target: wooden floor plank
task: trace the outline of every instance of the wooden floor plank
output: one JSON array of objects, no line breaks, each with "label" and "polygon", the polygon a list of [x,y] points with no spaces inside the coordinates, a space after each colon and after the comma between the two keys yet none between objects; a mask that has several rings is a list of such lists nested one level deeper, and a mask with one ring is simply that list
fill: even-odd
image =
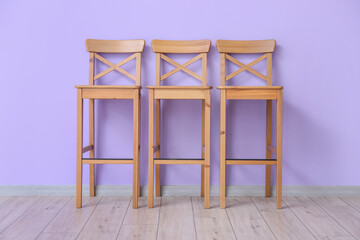
[{"label": "wooden floor plank", "polygon": [[255,197],[251,197],[253,201],[273,233],[278,240],[286,240],[290,239],[295,240],[299,240],[316,239],[299,220],[291,211],[291,210],[285,206],[281,209],[276,208],[276,198]]},{"label": "wooden floor plank", "polygon": [[340,197],[340,198],[354,208],[360,212],[360,197],[358,196],[350,196],[348,197]]},{"label": "wooden floor plank", "polygon": [[10,196],[0,196],[0,205],[5,202],[11,198]]},{"label": "wooden floor plank", "polygon": [[162,197],[160,211],[157,240],[166,240],[170,239],[175,240],[181,239],[185,240],[189,240],[196,239],[196,235],[193,216],[191,197],[181,197],[178,196],[174,197]]},{"label": "wooden floor plank", "polygon": [[315,202],[324,210],[330,215],[332,216],[334,220],[342,226],[353,236],[358,239],[360,239],[360,212],[356,210],[341,199],[336,197],[310,197]]},{"label": "wooden floor plank", "polygon": [[157,235],[157,229],[159,217],[160,208],[160,204],[161,198],[159,197],[154,198],[154,208],[147,208],[147,197],[138,197],[138,208],[133,210],[131,201],[130,206],[127,212],[119,233],[118,238],[119,240],[122,239],[156,239]]},{"label": "wooden floor plank", "polygon": [[41,198],[39,197],[12,197],[7,199],[9,200],[3,203],[0,207],[0,234],[19,217],[37,201]]},{"label": "wooden floor plank", "polygon": [[[123,225],[117,239],[120,240],[143,240],[141,239],[148,240],[156,240],[157,229],[157,225],[132,225],[126,224],[128,225]],[[170,238],[173,239],[177,239],[175,238]]]},{"label": "wooden floor plank", "polygon": [[356,240],[352,236],[331,217],[323,210],[313,201],[308,197],[284,197],[284,202],[307,228],[317,239],[340,240]]},{"label": "wooden floor plank", "polygon": [[131,197],[123,196],[104,196],[100,201],[77,238],[80,239],[84,239],[88,240],[93,239],[116,239],[119,231],[127,209],[128,209]]},{"label": "wooden floor plank", "polygon": [[78,233],[74,232],[68,232],[64,233],[58,232],[49,232],[45,233],[41,233],[41,234],[36,240],[71,240],[75,240],[78,235]]},{"label": "wooden floor plank", "polygon": [[159,197],[154,198],[154,208],[148,208],[147,205],[147,197],[139,197],[138,200],[138,207],[137,209],[133,209],[132,207],[129,208],[126,214],[123,224],[134,225],[138,224],[141,225],[153,225],[153,224],[157,225],[158,223],[159,214],[160,210],[160,204],[161,198]]},{"label": "wooden floor plank", "polygon": [[193,206],[195,226],[196,228],[197,239],[225,239],[227,240],[236,239],[235,234],[233,230],[225,209],[219,209],[219,197],[211,197],[210,202],[210,209],[204,209],[203,198],[199,197],[192,197],[192,202]]},{"label": "wooden floor plank", "polygon": [[78,235],[88,219],[94,210],[101,198],[102,197],[83,197],[83,204],[81,209],[77,209],[75,203],[75,198],[72,198],[67,204],[51,222],[42,232],[38,238],[38,239],[49,239],[49,236],[54,236],[54,238],[63,239],[75,239]]},{"label": "wooden floor plank", "polygon": [[299,239],[304,240],[309,239],[346,240],[360,239],[360,197],[284,197],[284,208],[280,210],[276,209],[276,198],[252,197],[227,197],[227,209],[219,209],[219,197],[212,197],[210,209],[203,209],[203,199],[199,197],[171,197],[155,198],[154,208],[148,210],[146,197],[139,198],[139,209],[132,209],[130,197],[107,197],[83,198],[83,209],[76,209],[74,199],[70,197],[0,197],[0,240],[7,239],[31,239],[50,240],[78,239],[187,239],[270,239]]},{"label": "wooden floor plank", "polygon": [[62,197],[54,196],[52,197],[43,197],[33,205],[12,224],[0,235],[0,239],[35,239],[41,232],[51,221],[56,215],[65,205],[69,201],[70,197],[60,196]]},{"label": "wooden floor plank", "polygon": [[248,197],[227,197],[226,201],[227,205],[226,211],[235,232],[237,239],[242,239],[261,240],[265,239],[270,240],[277,240],[273,234],[254,204],[252,200]]}]

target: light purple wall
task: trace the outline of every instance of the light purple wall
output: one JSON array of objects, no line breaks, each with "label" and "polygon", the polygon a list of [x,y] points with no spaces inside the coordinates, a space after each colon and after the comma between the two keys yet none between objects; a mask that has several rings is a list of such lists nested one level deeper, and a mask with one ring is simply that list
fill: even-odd
[{"label": "light purple wall", "polygon": [[[360,2],[356,0],[289,1],[285,0],[270,1],[266,0],[250,1],[223,0],[219,1],[197,0],[168,1],[164,0],[138,1],[70,1],[19,1],[0,1],[0,142],[0,184],[11,185],[23,184],[60,185],[75,184],[76,94],[74,84],[88,84],[88,56],[84,44],[85,38],[114,39],[145,39],[147,43],[143,56],[142,86],[141,163],[142,184],[147,184],[147,179],[148,93],[145,86],[154,84],[154,53],[150,50],[151,39],[212,39],[212,45],[208,63],[208,85],[219,86],[219,56],[214,45],[217,39],[277,39],[277,47],[274,56],[274,85],[284,85],[284,131],[283,138],[284,156],[283,179],[285,185],[360,185],[360,159],[359,152],[360,117],[359,100],[360,76]],[[200,102],[185,101],[166,101],[163,106],[164,117],[163,152],[167,157],[200,157]],[[243,101],[229,104],[229,127],[232,131],[229,138],[228,157],[260,157],[264,155],[265,135],[265,103],[260,101]],[[99,101],[97,105],[97,136],[99,156],[131,156],[132,144],[131,105],[130,101],[117,102]],[[219,92],[215,88],[212,92],[211,125],[211,184],[219,184]],[[200,166],[165,166],[162,177],[163,183],[169,185],[200,184]],[[229,169],[228,184],[264,184],[264,166],[234,166]],[[131,184],[131,166],[98,166],[98,184]],[[251,75],[246,73],[238,76],[237,83],[249,83]],[[108,77],[108,85],[120,74],[114,73]],[[171,82],[178,82],[185,74],[179,73]]]}]

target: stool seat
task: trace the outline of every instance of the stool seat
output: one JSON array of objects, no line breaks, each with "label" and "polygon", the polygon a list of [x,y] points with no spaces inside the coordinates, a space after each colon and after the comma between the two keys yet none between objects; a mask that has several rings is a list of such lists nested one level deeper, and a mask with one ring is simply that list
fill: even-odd
[{"label": "stool seat", "polygon": [[141,86],[123,85],[121,86],[117,85],[76,85],[75,88],[82,89],[140,89],[142,88]]},{"label": "stool seat", "polygon": [[154,92],[154,99],[205,99],[207,94],[212,88],[212,86],[147,86],[148,90]]},{"label": "stool seat", "polygon": [[108,85],[79,85],[75,86],[80,92],[81,90],[82,98],[87,99],[133,99],[135,95],[136,96],[140,96],[140,92],[141,86],[130,86],[124,85],[126,86]]},{"label": "stool seat", "polygon": [[146,88],[151,89],[181,89],[185,90],[187,89],[194,90],[192,89],[204,90],[211,89],[214,87],[210,86],[146,86]]},{"label": "stool seat", "polygon": [[236,90],[253,90],[251,89],[258,90],[279,90],[283,89],[283,86],[218,86],[217,89],[222,89],[229,90],[227,89]]},{"label": "stool seat", "polygon": [[233,99],[238,99],[238,100],[242,99],[247,100],[251,99],[256,100],[270,100],[277,99],[283,88],[282,86],[218,86],[217,89],[226,92],[226,98],[230,100]]}]

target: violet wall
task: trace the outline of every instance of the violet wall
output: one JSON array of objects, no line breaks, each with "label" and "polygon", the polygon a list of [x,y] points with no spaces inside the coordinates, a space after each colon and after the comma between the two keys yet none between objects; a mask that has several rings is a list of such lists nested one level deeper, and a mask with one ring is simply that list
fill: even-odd
[{"label": "violet wall", "polygon": [[[88,56],[84,44],[85,38],[114,39],[145,39],[147,43],[143,54],[142,89],[141,170],[141,184],[147,184],[148,93],[145,86],[154,84],[155,56],[150,47],[151,39],[212,39],[212,45],[208,61],[208,85],[219,86],[219,56],[214,45],[217,39],[237,39],[242,40],[277,39],[277,47],[273,58],[274,66],[273,73],[274,85],[284,85],[283,166],[283,185],[360,185],[360,158],[359,149],[360,119],[359,98],[360,76],[360,2],[355,0],[338,1],[334,0],[305,1],[269,0],[247,1],[226,0],[218,1],[195,0],[169,1],[162,0],[144,1],[88,1],[31,1],[20,0],[16,1],[0,1],[0,92],[0,185],[71,185],[75,183],[76,115],[76,93],[74,85],[88,83]],[[166,101],[163,105],[163,155],[169,157],[200,157],[200,101]],[[265,103],[261,101],[229,102],[228,126],[231,131],[228,140],[228,157],[263,157],[265,152]],[[97,101],[97,155],[105,157],[126,157],[132,155],[132,105],[130,101],[104,101]],[[211,184],[219,185],[219,92],[215,88],[212,92],[211,125]],[[162,183],[168,185],[194,185],[200,183],[200,166],[163,166]],[[256,185],[264,183],[264,166],[234,166],[229,169],[229,185]],[[97,184],[132,184],[131,166],[104,165],[97,168]],[[239,84],[265,84],[259,80],[251,80],[252,74],[243,73],[233,81]],[[112,73],[102,80],[106,84],[115,83],[120,74]],[[178,84],[186,74],[179,73],[167,82]],[[196,80],[190,79],[179,83],[184,84],[198,84]],[[187,61],[185,57],[177,55],[179,62]],[[256,68],[262,71],[265,65],[261,63]],[[244,62],[251,61],[251,56],[245,56]],[[195,64],[192,68],[197,71],[200,66]],[[87,183],[87,172],[85,167],[85,183]],[[128,71],[134,70],[129,63]]]}]

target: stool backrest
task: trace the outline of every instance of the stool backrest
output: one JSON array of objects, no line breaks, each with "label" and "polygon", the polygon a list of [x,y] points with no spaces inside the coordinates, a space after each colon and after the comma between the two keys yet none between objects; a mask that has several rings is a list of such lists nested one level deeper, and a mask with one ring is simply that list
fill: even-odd
[{"label": "stool backrest", "polygon": [[[191,40],[185,41],[163,40],[152,40],[152,48],[156,55],[156,72],[155,85],[160,86],[162,81],[181,70],[187,73],[202,82],[202,86],[206,86],[207,82],[207,54],[210,48],[211,42],[210,40]],[[164,55],[169,53],[184,54],[199,53],[196,56],[183,64],[178,63],[166,55]],[[202,76],[201,76],[186,67],[190,65],[200,59],[202,59]],[[161,75],[161,59],[162,59],[178,68],[172,70],[165,74]]]},{"label": "stool backrest", "polygon": [[[245,41],[221,40],[217,40],[216,44],[218,52],[220,52],[220,71],[221,69],[220,77],[221,75],[220,82],[221,86],[225,86],[227,80],[229,80],[240,73],[246,71],[250,72],[266,81],[268,86],[272,86],[272,54],[275,50],[276,40],[267,40]],[[233,57],[229,54],[255,54],[257,53],[263,53],[263,55],[248,64],[244,64]],[[250,67],[260,62],[265,59],[267,59],[267,65],[266,76]],[[226,59],[241,67],[240,69],[226,76],[226,70],[225,66]]]},{"label": "stool backrest", "polygon": [[[89,63],[89,85],[94,85],[95,80],[96,80],[111,72],[115,70],[123,74],[131,79],[135,81],[136,86],[141,86],[141,54],[144,50],[145,42],[144,40],[106,40],[88,39],[85,41],[87,50],[90,54]],[[134,53],[128,57],[120,62],[116,64],[114,64],[108,60],[98,54],[99,53]],[[132,59],[136,59],[136,74],[135,76],[121,68],[120,67],[125,64],[132,60]],[[110,67],[102,72],[95,75],[94,69],[95,65],[95,58],[108,65]]]}]

